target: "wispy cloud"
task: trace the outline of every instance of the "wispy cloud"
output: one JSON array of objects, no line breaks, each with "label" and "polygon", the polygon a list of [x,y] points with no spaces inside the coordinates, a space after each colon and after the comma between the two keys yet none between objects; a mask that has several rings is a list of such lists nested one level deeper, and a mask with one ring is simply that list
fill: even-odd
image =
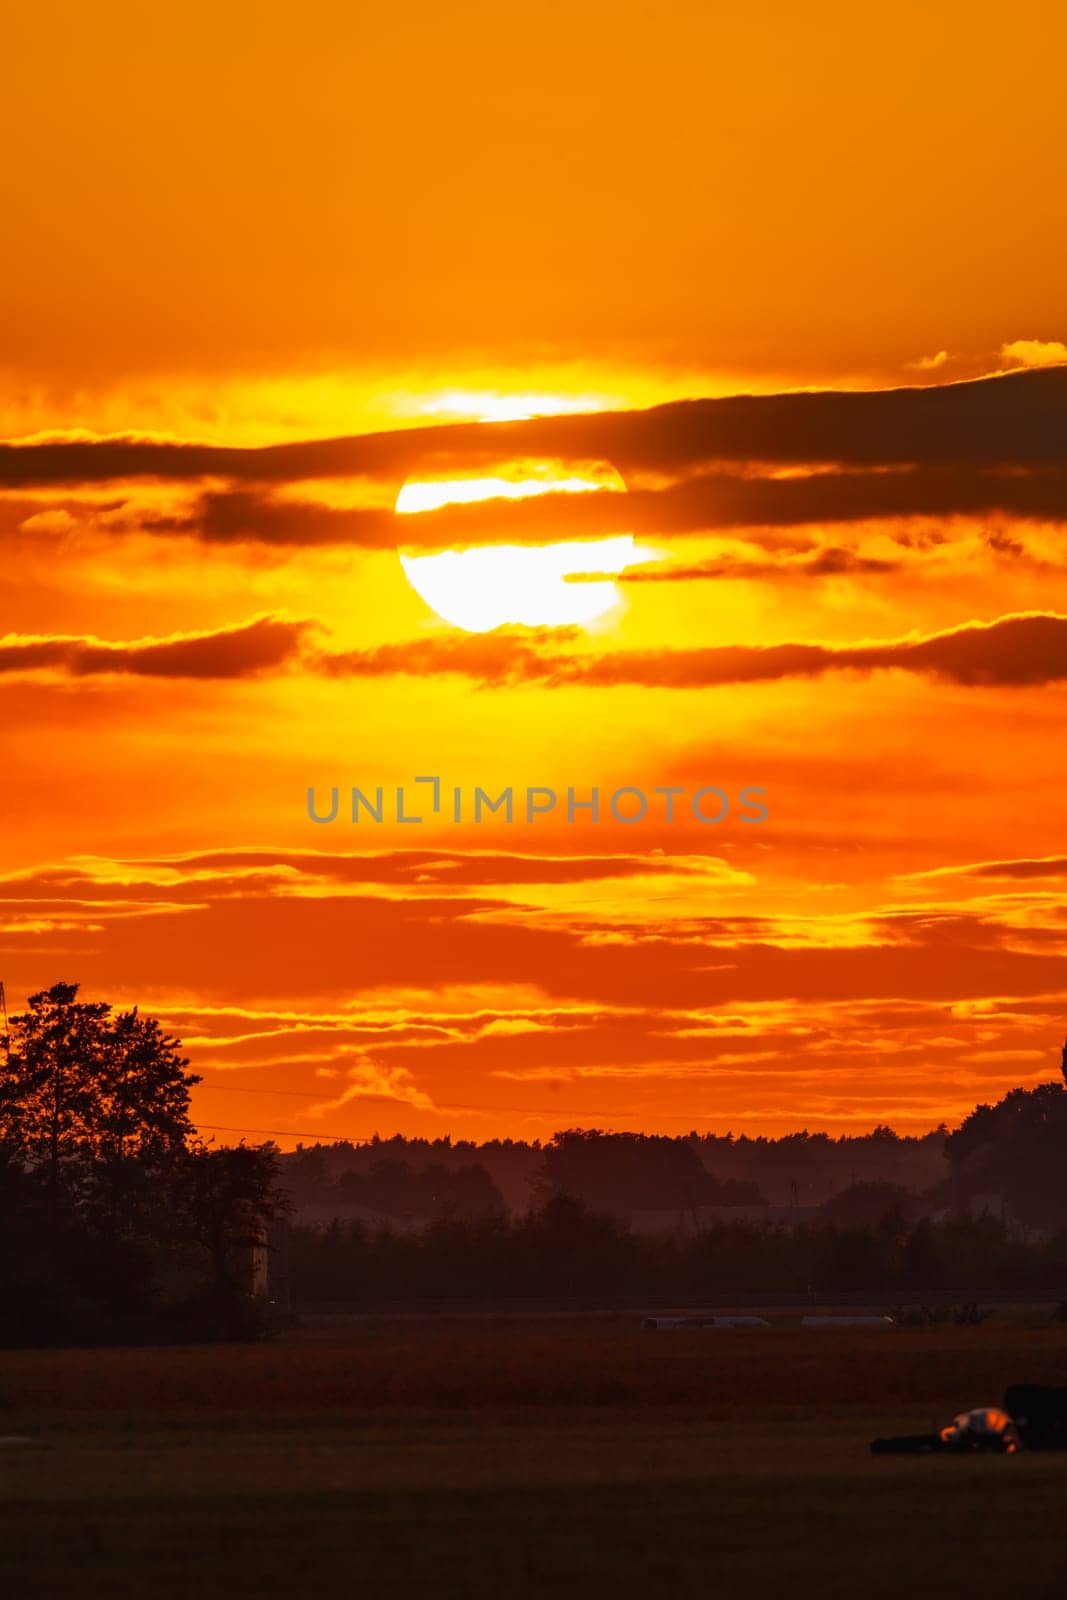
[{"label": "wispy cloud", "polygon": [[[730,553],[695,563],[652,563],[629,569],[618,575],[612,575],[615,581],[628,584],[712,580],[768,579],[779,580],[881,575],[898,569],[902,562],[868,556],[839,546],[828,546],[818,550],[753,557]],[[602,576],[597,574],[577,574],[566,581],[575,582]]]},{"label": "wispy cloud", "polygon": [[1030,368],[1052,366],[1067,363],[1067,344],[1057,340],[1020,339],[1004,344],[1001,348],[1001,357],[1006,362]]},{"label": "wispy cloud", "polygon": [[1036,612],[963,625],[930,634],[856,644],[792,643],[564,654],[549,642],[502,633],[472,637],[448,635],[359,651],[320,655],[319,662],[325,673],[370,677],[399,673],[419,675],[456,674],[490,685],[534,683],[550,688],[634,686],[691,689],[847,672],[904,671],[972,687],[1017,687],[1041,685],[1067,679],[1067,617]]},{"label": "wispy cloud", "polygon": [[0,639],[0,674],[54,670],[73,677],[116,674],[169,679],[235,679],[282,668],[296,660],[311,623],[266,615],[235,626],[207,632],[194,632],[120,642],[107,641],[91,636],[43,635],[8,635]]},{"label": "wispy cloud", "polygon": [[921,357],[907,364],[912,370],[925,371],[937,370],[945,365],[949,359],[948,351],[942,349],[931,355]]},{"label": "wispy cloud", "polygon": [[400,1066],[382,1066],[366,1058],[348,1068],[346,1087],[335,1097],[312,1104],[305,1113],[310,1117],[325,1115],[362,1100],[398,1102],[425,1111],[434,1109],[434,1102],[428,1093],[418,1087],[408,1069]]},{"label": "wispy cloud", "polygon": [[963,877],[967,878],[1020,880],[1067,877],[1067,856],[1051,856],[1040,858],[1025,858],[976,862],[941,867],[904,875],[908,881]]}]

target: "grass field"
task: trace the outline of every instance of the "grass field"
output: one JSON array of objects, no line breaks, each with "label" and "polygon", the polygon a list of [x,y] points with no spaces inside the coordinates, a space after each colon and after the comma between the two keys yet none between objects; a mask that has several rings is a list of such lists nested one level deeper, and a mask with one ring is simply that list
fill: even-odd
[{"label": "grass field", "polygon": [[648,1333],[625,1323],[365,1325],[261,1348],[0,1353],[0,1434],[25,1441],[0,1444],[0,1556],[6,1593],[33,1596],[353,1595],[830,1596],[969,1595],[1008,1589],[1048,1597],[1062,1593],[1067,1457],[872,1459],[866,1445],[875,1432],[926,1429],[964,1406],[997,1400],[1009,1380],[1067,1381],[1067,1328],[996,1325],[883,1332]]}]

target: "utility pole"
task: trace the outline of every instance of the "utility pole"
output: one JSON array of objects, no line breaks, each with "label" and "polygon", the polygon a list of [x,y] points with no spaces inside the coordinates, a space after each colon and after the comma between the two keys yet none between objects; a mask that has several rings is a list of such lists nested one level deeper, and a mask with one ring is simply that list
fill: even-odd
[{"label": "utility pole", "polygon": [[10,1061],[10,1043],[8,1017],[5,988],[4,983],[0,979],[0,1047],[3,1051],[4,1062],[6,1066]]}]

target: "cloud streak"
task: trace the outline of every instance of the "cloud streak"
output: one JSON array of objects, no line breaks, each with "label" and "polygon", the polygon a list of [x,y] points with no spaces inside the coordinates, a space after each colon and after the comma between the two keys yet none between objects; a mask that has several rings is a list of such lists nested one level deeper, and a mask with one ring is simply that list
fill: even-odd
[{"label": "cloud streak", "polygon": [[[865,556],[841,547],[829,546],[816,551],[769,556],[760,559],[729,554],[696,563],[652,563],[627,570],[618,575],[610,575],[613,580],[628,584],[710,580],[791,579],[809,579],[879,575],[898,570],[900,562]],[[579,574],[570,577],[565,581],[599,580],[602,574]]]},{"label": "cloud streak", "polygon": [[310,623],[266,615],[230,628],[121,642],[106,641],[90,636],[8,635],[0,640],[0,674],[27,673],[50,669],[74,678],[116,674],[169,679],[237,679],[283,668],[297,659]]},{"label": "cloud streak", "polygon": [[441,636],[369,650],[320,655],[319,663],[323,671],[337,676],[433,675],[454,673],[492,686],[534,684],[552,688],[636,685],[652,688],[691,689],[825,675],[832,672],[906,671],[969,687],[1020,687],[1044,685],[1067,679],[1067,617],[1043,613],[1027,613],[906,638],[853,644],[787,643],[766,646],[742,645],[564,655],[536,639],[502,633],[476,636]]},{"label": "cloud streak", "polygon": [[491,687],[532,685],[550,688],[637,686],[680,690],[818,677],[837,672],[903,671],[969,687],[1035,687],[1067,680],[1067,616],[1032,612],[905,638],[847,644],[814,642],[566,653],[570,630],[500,631],[479,635],[440,633],[365,650],[331,651],[315,643],[316,624],[267,614],[230,628],[123,642],[105,641],[89,636],[8,635],[0,640],[0,675],[52,671],[74,678],[116,675],[166,679],[232,680],[294,668],[338,679],[457,675]]},{"label": "cloud streak", "polygon": [[1047,878],[1058,879],[1067,876],[1067,855],[1035,858],[1024,858],[975,862],[959,865],[942,867],[905,875],[911,882],[945,878],[972,878],[1002,880],[1029,880]]}]

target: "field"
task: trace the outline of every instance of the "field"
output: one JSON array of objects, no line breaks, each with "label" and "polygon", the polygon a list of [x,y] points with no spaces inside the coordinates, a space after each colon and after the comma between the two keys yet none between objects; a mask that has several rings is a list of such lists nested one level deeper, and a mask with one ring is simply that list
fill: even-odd
[{"label": "field", "polygon": [[646,1333],[632,1320],[354,1323],[265,1347],[0,1353],[0,1554],[7,1593],[22,1596],[302,1596],[324,1591],[369,1595],[498,1596],[830,1596],[969,1595],[1020,1588],[1031,1597],[1061,1593],[1067,1457],[872,1459],[866,1445],[875,1432],[926,1430],[964,1406],[998,1401],[1007,1381],[1067,1381],[1067,1327],[1046,1321],[913,1330],[818,1332],[783,1327],[757,1333]]}]

